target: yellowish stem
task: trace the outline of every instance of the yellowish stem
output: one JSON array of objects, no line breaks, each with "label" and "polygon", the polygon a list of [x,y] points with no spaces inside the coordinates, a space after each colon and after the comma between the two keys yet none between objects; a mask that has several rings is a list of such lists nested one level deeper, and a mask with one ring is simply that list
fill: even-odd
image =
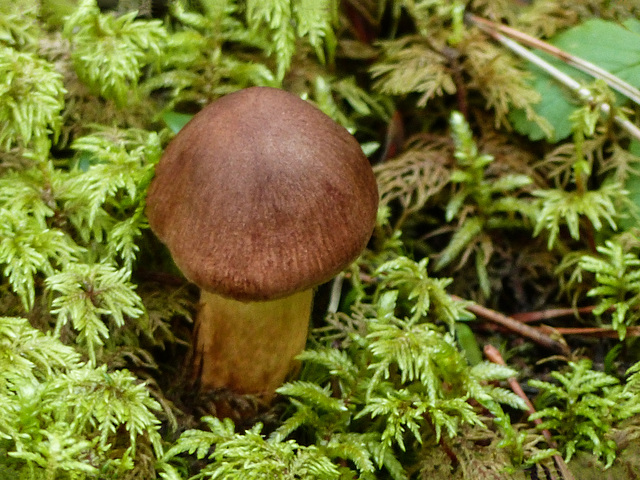
[{"label": "yellowish stem", "polygon": [[201,386],[205,389],[226,388],[241,394],[258,394],[267,399],[271,398],[295,365],[294,357],[303,350],[306,342],[313,295],[310,289],[281,299],[261,302],[242,302],[205,291],[201,292],[201,304],[196,321],[195,366],[199,373]]}]

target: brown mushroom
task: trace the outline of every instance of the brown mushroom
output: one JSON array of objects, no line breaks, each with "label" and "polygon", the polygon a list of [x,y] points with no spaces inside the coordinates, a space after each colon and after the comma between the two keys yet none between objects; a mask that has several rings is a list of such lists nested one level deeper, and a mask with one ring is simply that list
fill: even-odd
[{"label": "brown mushroom", "polygon": [[187,278],[201,288],[201,305],[196,321],[195,356],[202,386],[206,388],[226,387],[237,393],[261,394],[269,398],[284,380],[294,363],[293,359],[305,347],[314,287],[329,280],[352,262],[364,248],[374,227],[378,201],[377,185],[369,163],[356,140],[343,128],[314,106],[294,95],[275,88],[253,87],[224,96],[203,109],[171,141],[159,163],[148,193],[147,214],[152,230],[169,249],[176,264]]}]

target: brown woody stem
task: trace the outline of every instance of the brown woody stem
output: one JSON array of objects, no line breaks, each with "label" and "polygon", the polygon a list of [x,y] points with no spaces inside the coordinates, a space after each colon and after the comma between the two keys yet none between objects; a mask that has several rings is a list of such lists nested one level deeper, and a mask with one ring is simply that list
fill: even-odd
[{"label": "brown woody stem", "polygon": [[[513,392],[521,398],[525,403],[527,407],[527,411],[529,415],[535,413],[535,409],[532,403],[521,387],[516,378],[510,377],[508,382]],[[506,365],[498,349],[491,345],[485,345],[484,350],[484,354],[490,361],[499,365]],[[570,480],[576,480],[568,468],[564,460],[560,455],[556,454],[553,458],[559,471],[561,472],[563,479]],[[542,433],[550,447],[556,448],[556,444],[553,440],[551,434],[547,429],[543,429]],[[542,419],[535,419],[534,423],[539,426],[542,422]]]},{"label": "brown woody stem", "polygon": [[[469,303],[464,307],[469,311],[486,320],[499,325],[509,330],[522,336],[526,337],[544,347],[553,350],[558,353],[565,355],[570,355],[570,348],[565,344],[553,339],[548,335],[535,328],[515,320],[501,313],[474,303]],[[461,300],[458,296],[452,295],[451,298]]]}]

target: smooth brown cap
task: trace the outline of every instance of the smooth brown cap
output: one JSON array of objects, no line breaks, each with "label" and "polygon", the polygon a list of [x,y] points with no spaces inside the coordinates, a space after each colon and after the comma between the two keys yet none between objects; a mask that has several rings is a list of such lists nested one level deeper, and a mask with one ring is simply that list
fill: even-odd
[{"label": "smooth brown cap", "polygon": [[374,228],[378,203],[377,185],[370,165],[356,140],[342,127],[311,104],[285,91],[266,87],[252,87],[225,96],[207,106],[190,121],[169,144],[156,169],[156,175],[149,188],[146,211],[152,230],[168,247],[176,264],[187,278],[205,290],[240,300],[265,300],[283,297],[325,282],[350,264],[364,248]]}]

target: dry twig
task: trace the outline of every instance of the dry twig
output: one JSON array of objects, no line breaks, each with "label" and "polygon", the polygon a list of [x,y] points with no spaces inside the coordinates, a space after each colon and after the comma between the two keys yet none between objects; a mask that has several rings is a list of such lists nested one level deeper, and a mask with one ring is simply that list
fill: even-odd
[{"label": "dry twig", "polygon": [[[515,377],[509,377],[508,382],[513,392],[521,398],[522,398],[527,406],[528,414],[530,415],[535,413],[535,409],[529,398],[528,398]],[[553,457],[557,467],[564,480],[576,480],[568,468],[563,458],[559,454],[553,455]],[[501,365],[506,365],[498,350],[492,345],[486,345],[484,348],[484,355],[492,362]],[[548,444],[551,448],[556,448],[556,444],[553,440],[550,433],[547,429],[543,429],[542,433]],[[536,425],[543,423],[541,419],[537,418],[533,420]]]},{"label": "dry twig", "polygon": [[[486,320],[504,327],[511,331],[527,338],[544,347],[564,355],[570,355],[570,350],[566,343],[553,339],[549,334],[540,330],[513,319],[501,313],[474,303],[469,303],[465,309]],[[458,297],[452,295],[452,299],[463,300]]]}]

